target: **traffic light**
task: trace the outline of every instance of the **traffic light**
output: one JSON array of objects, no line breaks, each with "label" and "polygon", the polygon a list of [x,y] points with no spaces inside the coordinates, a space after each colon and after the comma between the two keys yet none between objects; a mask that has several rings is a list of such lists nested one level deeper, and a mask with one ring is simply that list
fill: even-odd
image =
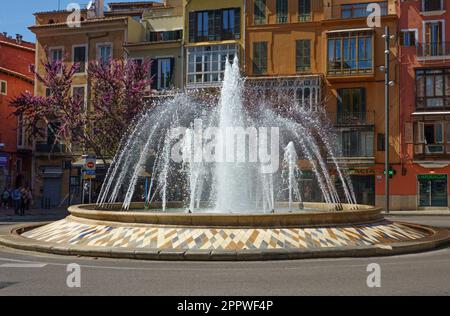
[{"label": "traffic light", "polygon": [[[389,178],[394,178],[392,177],[396,175],[396,171],[394,169],[390,168],[388,172]],[[384,171],[384,175],[386,175],[386,171]]]}]

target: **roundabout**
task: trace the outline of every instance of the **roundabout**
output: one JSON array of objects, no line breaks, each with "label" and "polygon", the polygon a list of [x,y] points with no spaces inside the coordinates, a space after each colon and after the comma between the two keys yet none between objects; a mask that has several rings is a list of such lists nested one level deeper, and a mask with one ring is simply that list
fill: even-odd
[{"label": "roundabout", "polygon": [[[120,208],[119,203],[108,210],[96,210],[94,205],[72,206],[69,210],[71,215],[64,219],[53,223],[37,225],[24,225],[12,228],[10,235],[0,236],[0,244],[12,248],[63,255],[151,260],[226,261],[284,260],[289,259],[340,257],[364,257],[394,255],[424,251],[434,249],[447,243],[450,239],[448,230],[413,224],[387,221],[382,215],[380,209],[360,205],[357,210],[353,210],[354,205],[344,205],[341,212],[328,211],[325,206],[318,203],[305,203],[305,207],[314,211],[299,211],[291,213],[261,214],[220,214],[198,213],[193,214],[162,212],[157,209],[143,213],[144,204],[134,203],[129,212],[119,212],[113,208]],[[171,207],[176,207],[178,203],[171,202]]]}]

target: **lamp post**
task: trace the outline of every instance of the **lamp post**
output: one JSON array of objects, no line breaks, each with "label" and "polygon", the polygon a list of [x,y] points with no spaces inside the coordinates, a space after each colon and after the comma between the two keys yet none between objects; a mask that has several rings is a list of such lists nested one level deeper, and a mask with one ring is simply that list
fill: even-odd
[{"label": "lamp post", "polygon": [[390,167],[390,145],[389,141],[390,135],[390,87],[394,85],[394,81],[390,81],[390,42],[391,38],[390,33],[389,26],[385,26],[385,32],[383,36],[385,40],[385,63],[384,67],[385,77],[385,212],[388,213],[390,212],[390,173],[389,175]]}]

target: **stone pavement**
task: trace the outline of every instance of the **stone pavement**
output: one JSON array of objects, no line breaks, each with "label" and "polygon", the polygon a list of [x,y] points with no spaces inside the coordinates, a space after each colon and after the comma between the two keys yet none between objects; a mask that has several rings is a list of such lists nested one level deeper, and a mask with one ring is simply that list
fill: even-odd
[{"label": "stone pavement", "polygon": [[48,221],[61,219],[69,215],[69,214],[66,208],[61,208],[45,209],[35,208],[25,211],[25,216],[19,216],[14,214],[14,209],[9,208],[7,209],[2,207],[0,210],[0,222],[25,222],[44,221]]},{"label": "stone pavement", "polygon": [[[450,216],[450,210],[448,209],[445,210],[441,209],[431,209],[429,210],[411,210],[397,211],[393,211],[389,212],[390,217],[391,216]],[[384,212],[382,212],[383,215],[388,215]]]}]

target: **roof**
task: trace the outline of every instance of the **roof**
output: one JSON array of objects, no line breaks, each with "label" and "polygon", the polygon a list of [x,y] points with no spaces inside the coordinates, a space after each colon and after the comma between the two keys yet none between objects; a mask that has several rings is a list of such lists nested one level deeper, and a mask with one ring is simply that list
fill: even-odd
[{"label": "roof", "polygon": [[122,7],[135,6],[149,7],[156,6],[164,6],[164,4],[159,2],[151,1],[136,1],[134,2],[112,2],[108,3],[109,8],[110,7],[114,7],[114,6],[118,7],[118,6]]},{"label": "roof", "polygon": [[17,43],[19,42],[15,39],[17,38],[11,38],[1,33],[0,34],[0,43],[16,47],[16,48],[20,48],[30,50],[34,50],[35,48],[35,43],[33,43],[26,41],[22,40],[21,43]]},{"label": "roof", "polygon": [[[128,16],[122,16],[120,17],[108,17],[93,19],[86,20],[81,22],[82,25],[101,23],[119,21],[123,21],[128,20]],[[57,27],[68,27],[66,21],[61,23],[47,24],[30,26],[29,29],[33,30],[34,29],[50,28]]]}]

